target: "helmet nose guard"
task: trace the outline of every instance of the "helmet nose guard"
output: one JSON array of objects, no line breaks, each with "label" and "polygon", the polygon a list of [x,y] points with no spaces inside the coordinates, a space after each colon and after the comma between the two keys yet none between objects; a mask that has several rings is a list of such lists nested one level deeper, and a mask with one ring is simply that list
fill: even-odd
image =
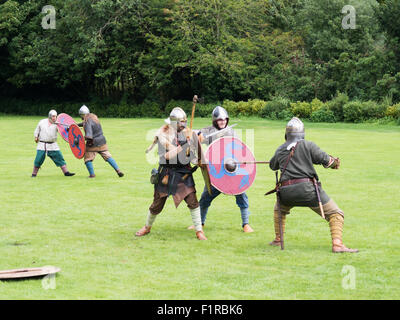
[{"label": "helmet nose guard", "polygon": [[220,106],[216,106],[212,112],[212,122],[214,127],[218,129],[220,129],[217,124],[217,121],[220,120],[227,120],[226,126],[228,125],[229,121],[229,117],[228,113],[225,108],[224,108]]}]

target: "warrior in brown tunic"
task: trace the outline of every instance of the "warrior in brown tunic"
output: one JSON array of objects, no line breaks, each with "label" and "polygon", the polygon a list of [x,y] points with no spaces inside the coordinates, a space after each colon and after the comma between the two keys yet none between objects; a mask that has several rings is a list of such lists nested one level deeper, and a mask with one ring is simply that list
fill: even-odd
[{"label": "warrior in brown tunic", "polygon": [[199,240],[206,240],[202,228],[199,203],[197,199],[195,185],[192,174],[193,170],[190,163],[196,161],[196,149],[198,145],[198,138],[196,134],[186,127],[187,119],[185,112],[180,108],[174,108],[166,122],[167,124],[160,128],[156,136],[158,143],[158,152],[160,161],[158,171],[158,177],[154,189],[153,203],[150,206],[145,226],[136,232],[136,236],[143,236],[149,233],[152,226],[157,216],[162,210],[168,197],[172,195],[176,209],[183,199],[189,208],[194,226],[196,231],[196,235]]},{"label": "warrior in brown tunic", "polygon": [[344,220],[344,213],[330,197],[325,192],[322,188],[313,165],[322,165],[326,168],[339,169],[339,159],[333,157],[324,152],[314,143],[310,141],[304,140],[304,125],[299,118],[292,118],[286,126],[285,143],[279,147],[270,161],[270,169],[281,171],[281,177],[277,186],[279,201],[275,204],[274,211],[275,240],[269,244],[276,246],[281,245],[281,234],[284,230],[286,215],[290,213],[291,208],[297,206],[308,207],[320,215],[325,217],[329,224],[332,241],[332,252],[358,252],[358,249],[350,249],[345,246],[342,241],[342,236]]}]

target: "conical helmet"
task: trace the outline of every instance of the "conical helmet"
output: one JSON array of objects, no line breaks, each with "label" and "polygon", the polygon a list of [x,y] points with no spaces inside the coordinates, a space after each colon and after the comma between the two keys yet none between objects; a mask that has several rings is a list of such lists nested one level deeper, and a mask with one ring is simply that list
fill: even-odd
[{"label": "conical helmet", "polygon": [[225,108],[224,108],[220,106],[216,106],[212,112],[212,122],[214,127],[218,129],[220,129],[217,124],[217,121],[222,119],[223,120],[227,119],[227,124],[225,125],[228,125],[229,121],[229,117],[228,113]]},{"label": "conical helmet", "polygon": [[286,127],[285,136],[286,141],[290,143],[300,141],[298,140],[303,140],[305,136],[305,131],[303,122],[298,118],[294,117],[287,123]]},{"label": "conical helmet", "polygon": [[185,112],[182,108],[178,107],[174,107],[176,108],[173,108],[169,116],[169,118],[165,119],[165,122],[172,127],[177,130],[180,126],[186,127],[187,121],[187,117]]}]

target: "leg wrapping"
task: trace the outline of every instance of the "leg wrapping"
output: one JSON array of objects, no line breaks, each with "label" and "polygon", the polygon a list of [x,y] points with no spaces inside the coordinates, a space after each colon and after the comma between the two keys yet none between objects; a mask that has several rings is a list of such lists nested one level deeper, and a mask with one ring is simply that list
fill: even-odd
[{"label": "leg wrapping", "polygon": [[[279,222],[280,220],[280,216],[279,211],[275,210],[274,211],[274,222],[275,236],[277,237],[274,239],[280,241],[280,226]],[[284,234],[285,230],[286,215],[283,214],[281,219],[282,225],[282,231]]]},{"label": "leg wrapping", "polygon": [[190,211],[192,219],[193,224],[196,231],[202,231],[202,226],[200,212],[200,207],[198,207],[194,209],[190,209]]},{"label": "leg wrapping", "polygon": [[332,240],[332,241],[336,239],[340,240],[341,243],[342,241],[343,227],[344,223],[344,219],[342,215],[338,213],[334,213],[334,214],[329,215],[328,220],[329,218],[329,224]]}]

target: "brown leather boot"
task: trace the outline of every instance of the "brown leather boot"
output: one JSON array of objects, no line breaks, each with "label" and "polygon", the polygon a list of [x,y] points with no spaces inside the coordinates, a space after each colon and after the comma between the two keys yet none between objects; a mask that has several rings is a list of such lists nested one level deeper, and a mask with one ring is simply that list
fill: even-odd
[{"label": "brown leather boot", "polygon": [[138,231],[134,234],[138,237],[140,237],[145,235],[149,233],[150,233],[151,227],[152,226],[145,226],[143,227]]},{"label": "brown leather boot", "polygon": [[269,243],[269,245],[274,246],[280,246],[281,241],[280,241],[279,237],[278,239],[274,239],[273,241]]},{"label": "brown leather boot", "polygon": [[[280,232],[280,228],[279,224],[280,216],[279,212],[276,210],[274,210],[274,224],[275,238],[271,243],[270,241],[269,245],[274,246],[279,246],[281,245]],[[282,215],[281,220],[282,218],[282,224],[283,234],[285,230],[286,215]]]},{"label": "brown leather boot", "polygon": [[197,236],[198,240],[207,240],[207,239],[203,231],[197,231],[196,234],[196,238]]},{"label": "brown leather boot", "polygon": [[355,253],[359,252],[358,249],[355,249],[347,248],[340,239],[333,239],[332,242],[332,252],[335,253],[342,253],[344,252]]}]

